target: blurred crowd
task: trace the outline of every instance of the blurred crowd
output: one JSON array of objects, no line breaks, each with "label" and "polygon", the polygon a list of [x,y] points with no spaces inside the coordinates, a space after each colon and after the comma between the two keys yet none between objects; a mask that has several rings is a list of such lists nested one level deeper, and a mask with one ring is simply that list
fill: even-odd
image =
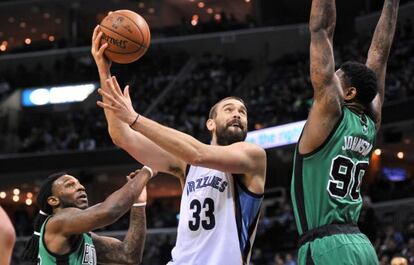
[{"label": "blurred crowd", "polygon": [[[249,130],[253,130],[294,121],[305,119],[312,102],[312,92],[309,74],[309,55],[302,52],[288,55],[267,64],[267,75],[259,85],[252,87],[240,86],[255,66],[253,61],[245,59],[230,59],[225,56],[216,54],[205,54],[197,58],[195,67],[184,76],[160,101],[148,116],[166,125],[188,133],[205,142],[209,142],[209,135],[204,125],[210,108],[217,100],[229,95],[244,96],[249,112]],[[74,104],[68,109],[53,112],[42,109],[27,108],[21,111],[16,133],[7,131],[7,124],[0,129],[4,143],[0,149],[0,153],[29,152],[39,152],[65,150],[90,150],[113,145],[106,132],[106,123],[102,111],[92,103],[87,107]],[[191,57],[187,53],[177,51],[173,52],[158,49],[151,51],[138,63],[113,67],[113,71],[122,85],[130,83],[134,106],[138,112],[143,113],[177,75]],[[53,64],[53,73],[38,63],[34,69],[29,69],[23,65],[2,74],[3,83],[7,82],[9,88],[96,81],[98,77],[95,64],[88,53],[81,56],[69,54]],[[411,23],[405,22],[399,28],[389,61],[386,86],[386,103],[395,102],[414,96],[414,41]],[[370,42],[370,38],[363,36],[336,45],[335,56],[338,68],[345,60],[355,60],[364,62]]]}]

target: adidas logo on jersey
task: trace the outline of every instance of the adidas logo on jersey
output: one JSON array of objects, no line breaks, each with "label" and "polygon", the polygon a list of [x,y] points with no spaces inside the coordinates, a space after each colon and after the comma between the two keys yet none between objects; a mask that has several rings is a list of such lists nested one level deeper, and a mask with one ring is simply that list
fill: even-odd
[{"label": "adidas logo on jersey", "polygon": [[221,178],[214,176],[207,176],[196,179],[195,181],[188,181],[187,186],[187,195],[199,189],[205,188],[207,187],[211,187],[220,191],[220,192],[224,192],[226,188],[228,185],[227,181],[223,181]]}]

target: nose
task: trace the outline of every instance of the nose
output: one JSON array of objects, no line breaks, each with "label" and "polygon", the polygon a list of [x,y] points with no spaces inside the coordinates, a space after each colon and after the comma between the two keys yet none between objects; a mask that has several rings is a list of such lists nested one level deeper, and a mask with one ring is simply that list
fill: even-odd
[{"label": "nose", "polygon": [[85,187],[81,184],[79,182],[78,186],[77,191],[85,191]]},{"label": "nose", "polygon": [[240,112],[238,110],[234,110],[233,113],[233,118],[235,118],[240,119],[241,117]]}]

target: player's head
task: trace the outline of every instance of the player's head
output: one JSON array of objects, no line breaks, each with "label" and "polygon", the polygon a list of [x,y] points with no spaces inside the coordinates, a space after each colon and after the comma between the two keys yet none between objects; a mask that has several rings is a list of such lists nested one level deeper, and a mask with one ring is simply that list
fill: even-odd
[{"label": "player's head", "polygon": [[245,105],[243,100],[237,97],[226,97],[215,104],[211,109],[209,113],[209,118],[207,121],[207,127],[208,129],[219,145],[229,145],[236,142],[244,141],[247,135],[247,109]]},{"label": "player's head", "polygon": [[370,104],[375,97],[377,93],[377,79],[375,73],[365,65],[361,63],[349,61],[341,65],[341,66],[336,73],[341,83],[344,92],[344,96],[345,102],[349,103],[354,102],[358,103],[366,107]]},{"label": "player's head", "polygon": [[87,195],[85,189],[76,178],[72,176],[62,172],[51,175],[41,188],[37,200],[38,204],[41,209],[48,214],[52,214],[54,210],[58,208],[62,208],[73,207],[81,209],[86,209],[88,206],[88,202]]},{"label": "player's head", "polygon": [[41,227],[49,215],[51,215],[59,208],[74,207],[84,209],[88,207],[88,202],[85,188],[81,185],[77,179],[64,172],[60,172],[50,175],[43,183],[37,197],[37,204],[40,209],[39,213],[34,222],[34,233],[27,244],[23,253],[23,259],[30,261],[36,261],[38,252],[39,238]]},{"label": "player's head", "polygon": [[391,261],[391,265],[408,265],[408,261],[407,258],[402,255],[398,254],[393,257]]}]

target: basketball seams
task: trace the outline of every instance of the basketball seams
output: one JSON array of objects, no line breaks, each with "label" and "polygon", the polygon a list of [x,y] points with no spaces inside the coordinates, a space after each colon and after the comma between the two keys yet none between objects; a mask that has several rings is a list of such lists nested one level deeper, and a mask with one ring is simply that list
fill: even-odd
[{"label": "basketball seams", "polygon": [[134,51],[130,52],[124,52],[126,53],[122,52],[118,52],[108,49],[104,50],[106,51],[117,54],[124,54],[122,55],[132,54],[136,53],[142,49],[142,47],[140,47],[140,48]]},{"label": "basketball seams", "polygon": [[[117,14],[127,19],[136,26],[140,33],[142,37],[143,42],[146,43],[145,38],[145,36],[138,24],[136,23],[131,19],[127,16],[119,12],[114,12]],[[148,24],[147,27],[148,29]],[[144,47],[146,48],[145,45]]]},{"label": "basketball seams", "polygon": [[117,34],[122,37],[128,40],[141,47],[142,48],[147,49],[147,47],[145,47],[145,46],[141,44],[136,42],[137,41],[132,40],[129,38],[118,32],[114,31],[111,29],[103,25],[102,24],[102,23],[99,25],[107,30],[111,31],[113,33]]}]

